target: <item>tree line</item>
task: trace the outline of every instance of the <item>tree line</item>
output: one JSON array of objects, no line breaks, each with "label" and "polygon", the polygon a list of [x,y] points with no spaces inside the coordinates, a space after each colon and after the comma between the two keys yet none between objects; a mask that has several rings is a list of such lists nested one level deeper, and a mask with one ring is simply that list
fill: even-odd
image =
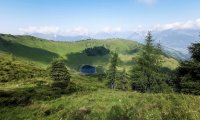
[{"label": "tree line", "polygon": [[87,48],[82,52],[84,53],[88,56],[102,56],[106,55],[110,53],[110,52],[111,51],[103,46],[96,46],[92,48]]},{"label": "tree line", "polygon": [[[117,86],[125,86],[126,84],[130,84],[130,85],[133,91],[134,90],[141,92],[151,92],[155,93],[166,92],[179,92],[189,94],[193,94],[200,95],[200,43],[193,43],[189,48],[189,50],[191,54],[192,55],[190,60],[182,61],[181,61],[180,65],[177,69],[173,71],[162,67],[163,61],[162,57],[163,53],[162,48],[160,44],[155,45],[154,42],[151,32],[148,32],[148,33],[145,39],[145,44],[143,48],[142,52],[139,57],[136,61],[137,64],[133,66],[131,71],[130,72],[129,76],[127,73],[124,69],[122,73],[118,73],[117,67],[118,63],[118,54],[114,53],[110,61],[110,65],[109,69],[107,73],[108,84],[111,89],[119,88]],[[117,73],[124,77],[118,77]],[[129,78],[130,82],[127,82]],[[118,85],[118,83],[121,83],[121,85]],[[126,77],[127,74],[129,77]]]},{"label": "tree line", "polygon": [[[181,61],[180,66],[176,70],[172,71],[162,67],[163,62],[162,55],[164,54],[162,48],[161,44],[154,44],[152,33],[149,31],[145,39],[145,44],[140,55],[136,61],[137,64],[132,66],[132,70],[128,73],[125,68],[121,72],[117,69],[119,58],[117,53],[113,53],[111,58],[109,67],[106,73],[108,83],[108,87],[112,89],[117,89],[128,90],[129,87],[133,90],[141,92],[159,93],[162,92],[166,93],[167,92],[178,92],[190,94],[200,95],[200,43],[193,43],[189,48],[191,55],[191,59],[185,61]],[[67,69],[64,62],[61,60],[57,60],[52,63],[51,67],[50,74],[52,78],[55,82],[54,82],[53,86],[60,88],[65,88],[69,86],[70,80],[70,74]],[[103,53],[110,53],[102,47],[97,48],[92,48],[97,50],[104,51]],[[85,52],[90,54],[93,49],[86,49]]]}]

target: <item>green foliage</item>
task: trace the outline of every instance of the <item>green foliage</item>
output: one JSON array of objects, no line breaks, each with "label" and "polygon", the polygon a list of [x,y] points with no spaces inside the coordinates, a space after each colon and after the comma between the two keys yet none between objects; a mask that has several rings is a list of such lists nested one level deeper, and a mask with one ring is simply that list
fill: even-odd
[{"label": "green foliage", "polygon": [[83,52],[87,54],[87,56],[101,56],[106,55],[110,53],[110,50],[106,48],[103,46],[96,46],[92,48],[86,48]]},{"label": "green foliage", "polygon": [[110,61],[110,64],[107,74],[108,83],[111,89],[114,89],[115,88],[115,84],[117,73],[118,58],[118,54],[116,53],[114,53]]},{"label": "green foliage", "polygon": [[180,66],[177,70],[177,80],[175,82],[177,86],[176,86],[178,91],[184,93],[191,94],[200,95],[200,86],[199,88],[200,82],[200,43],[193,43],[189,48],[189,50],[192,56],[191,55],[191,60],[187,61],[185,61],[181,62]]},{"label": "green foliage", "polygon": [[[192,54],[192,60],[188,61],[181,62],[181,64],[179,68],[177,70],[177,81],[174,82],[176,82],[178,91],[184,93],[200,95],[200,86],[199,88],[200,82],[200,62],[198,57],[196,56],[200,54],[200,52],[198,49],[199,49],[200,43],[198,47],[197,44],[195,45],[191,45],[193,46],[189,48],[193,50],[190,52],[195,52],[193,53]],[[199,52],[198,54],[196,53]]]},{"label": "green foliage", "polygon": [[111,120],[129,120],[129,117],[127,115],[127,111],[124,110],[121,106],[115,105],[114,107],[113,105],[109,113],[108,114],[108,118],[106,119]]},{"label": "green foliage", "polygon": [[15,89],[7,91],[3,90],[0,91],[0,106],[22,106],[29,105],[33,102],[32,101],[42,100],[43,101],[47,101],[58,98],[60,97],[62,93],[61,92],[63,91],[56,91],[50,87],[48,86],[44,86],[44,85],[39,87],[39,86],[27,88],[21,89]]},{"label": "green foliage", "polygon": [[117,89],[125,90],[124,91],[129,89],[129,76],[124,68],[123,71],[119,73],[117,74],[119,74],[117,79],[118,79],[116,82],[117,85],[116,86]]},{"label": "green foliage", "polygon": [[[111,91],[105,87],[104,75],[104,71],[107,66],[107,61],[110,56],[102,56],[92,57],[80,54],[76,54],[82,51],[86,48],[91,48],[95,46],[105,46],[111,50],[119,52],[119,58],[122,59],[122,63],[119,63],[119,69],[131,64],[129,60],[130,56],[133,56],[142,51],[139,50],[133,51],[131,55],[125,53],[130,53],[131,50],[139,48],[142,46],[131,41],[121,40],[110,40],[100,41],[96,40],[92,41],[69,42],[61,42],[47,41],[28,36],[9,36],[5,35],[4,38],[9,41],[33,48],[38,48],[43,49],[67,58],[66,62],[72,69],[74,65],[78,66],[84,62],[99,64],[104,67],[99,69],[103,70],[99,76],[101,80],[100,82],[96,76],[87,76],[81,75],[74,71],[66,72],[66,68],[63,62],[53,62],[50,69],[53,81],[43,73],[44,70],[34,66],[17,61],[19,56],[13,52],[13,57],[17,55],[17,59],[12,57],[11,64],[16,64],[18,68],[11,67],[8,69],[19,69],[19,73],[25,69],[30,72],[24,73],[25,76],[21,76],[19,81],[11,80],[8,77],[8,82],[2,83],[0,85],[0,119],[12,120],[13,118],[17,120],[26,119],[45,119],[49,120],[62,119],[88,119],[95,120],[118,119],[122,120],[135,119],[143,120],[148,119],[148,120],[163,119],[200,119],[200,108],[199,104],[200,100],[197,96],[162,94],[143,94],[135,92],[125,91]],[[117,60],[113,58],[114,64],[111,64],[110,71],[114,70],[115,83],[119,82],[120,89],[124,87],[120,85],[126,85],[126,80],[128,80],[126,71],[121,72],[117,72]],[[48,57],[43,57],[43,55],[39,55],[40,58],[30,58],[34,61],[37,59],[50,62]],[[3,63],[1,68],[7,68],[8,64],[4,58],[2,58]],[[35,73],[32,77],[26,77],[29,74]],[[68,86],[67,92],[61,88],[65,88]],[[163,78],[166,78],[166,76],[158,74]],[[13,44],[13,51],[15,50],[15,44]],[[69,82],[70,78],[74,81]],[[159,85],[156,89],[160,89]],[[40,69],[42,77],[40,76]],[[51,85],[56,87],[52,88]],[[160,87],[164,89],[164,86]],[[76,53],[71,55],[72,53]]]},{"label": "green foliage", "polygon": [[18,92],[10,91],[0,91],[0,106],[12,106],[23,105],[27,105],[31,103],[30,97],[31,99],[31,93],[30,95],[28,89],[26,92],[22,91],[16,91]]},{"label": "green foliage", "polygon": [[191,47],[189,47],[189,50],[192,55],[191,57],[192,59],[197,61],[200,62],[200,43],[194,43],[194,45],[193,43]]},{"label": "green foliage", "polygon": [[137,65],[133,67],[132,74],[133,83],[132,85],[134,90],[137,90],[143,92],[164,92],[169,90],[169,88],[166,82],[166,75],[160,72],[162,63],[161,54],[162,50],[160,45],[157,46],[157,48],[154,47],[151,32],[148,32],[148,33],[145,40],[146,40],[146,43],[143,49],[144,49],[142,53],[137,61]]},{"label": "green foliage", "polygon": [[71,77],[68,71],[68,70],[65,65],[64,60],[58,60],[60,59],[53,61],[51,66],[50,69],[50,74],[51,78],[55,81],[52,85],[54,86],[52,87],[60,88],[62,89],[67,88],[70,82],[70,79]]},{"label": "green foliage", "polygon": [[118,105],[113,106],[108,114],[108,120],[191,120],[195,119],[194,117],[195,113],[191,112],[189,112],[190,106],[186,105],[187,104],[185,98],[182,96],[178,96],[171,94],[170,94],[167,96],[156,95],[153,99],[151,96],[148,96],[149,98],[142,99],[137,101],[133,106],[124,105],[123,107]]},{"label": "green foliage", "polygon": [[91,113],[91,109],[89,108],[83,107],[78,110],[74,112],[73,119],[76,120],[84,120],[88,117],[89,116],[87,115]]},{"label": "green foliage", "polygon": [[[76,92],[93,91],[104,88],[104,83],[100,82],[95,78],[88,77],[84,76],[74,75],[76,76],[72,76],[73,80],[68,86],[69,89],[58,89],[61,88],[60,85],[64,87],[65,88],[66,87],[65,83],[63,84],[56,84],[59,86],[55,88],[57,89],[51,87],[52,81],[47,77],[29,79],[21,81],[11,81],[4,83],[0,84],[0,106],[2,106],[2,108],[9,106],[23,106],[32,105],[33,102],[39,101],[43,101],[47,102],[61,97],[62,96],[66,96],[72,94]],[[53,82],[54,85],[58,82]],[[50,114],[54,113],[51,110]],[[46,115],[47,113],[48,115],[48,109],[47,111]]]},{"label": "green foliage", "polygon": [[35,77],[39,77],[46,76],[46,74],[45,70],[42,69],[30,64],[26,64],[22,62],[18,61],[13,61],[12,62],[13,58],[12,56],[11,60],[8,58],[4,57],[0,57],[0,82],[4,82],[15,81],[25,79],[30,79]]}]

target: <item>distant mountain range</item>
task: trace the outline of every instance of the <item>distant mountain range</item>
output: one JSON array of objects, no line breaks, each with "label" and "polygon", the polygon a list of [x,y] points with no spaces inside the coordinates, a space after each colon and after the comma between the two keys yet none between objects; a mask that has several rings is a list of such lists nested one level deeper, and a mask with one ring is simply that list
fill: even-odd
[{"label": "distant mountain range", "polygon": [[51,40],[60,41],[76,41],[90,39],[90,37],[86,36],[76,35],[78,36],[66,36],[51,34],[47,34],[37,33],[33,33],[31,34],[26,34],[29,35],[34,36],[40,38]]},{"label": "distant mountain range", "polygon": [[[179,57],[186,60],[190,56],[187,49],[191,44],[192,43],[197,42],[200,38],[198,37],[200,30],[194,29],[175,29],[177,30],[169,29],[171,30],[153,31],[152,31],[154,38],[155,42],[157,43],[161,43],[164,47],[166,51],[169,51],[173,49],[173,51],[176,50]],[[146,31],[134,32],[129,31],[127,32],[109,32],[111,33],[106,32],[102,32],[85,36],[81,35],[73,36],[65,36],[50,34],[44,34],[38,33],[28,34],[37,37],[51,40],[62,41],[75,41],[93,39],[102,39],[119,38],[133,40],[142,43],[144,43],[144,40],[147,32]]]}]

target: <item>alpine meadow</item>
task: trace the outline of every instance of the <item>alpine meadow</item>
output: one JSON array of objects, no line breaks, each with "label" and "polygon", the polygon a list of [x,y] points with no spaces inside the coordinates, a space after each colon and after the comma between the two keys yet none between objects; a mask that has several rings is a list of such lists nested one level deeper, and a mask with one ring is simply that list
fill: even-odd
[{"label": "alpine meadow", "polygon": [[0,120],[200,120],[200,20],[198,14],[200,1],[196,0],[192,1],[168,0],[169,1],[157,0],[67,0],[53,0],[49,1],[43,0],[2,0],[0,3],[0,64]]}]

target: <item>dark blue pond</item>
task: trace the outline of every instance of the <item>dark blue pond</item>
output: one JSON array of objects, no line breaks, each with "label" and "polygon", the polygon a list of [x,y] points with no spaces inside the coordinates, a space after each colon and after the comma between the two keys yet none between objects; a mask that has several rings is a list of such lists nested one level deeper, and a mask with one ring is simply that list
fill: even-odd
[{"label": "dark blue pond", "polygon": [[80,72],[85,73],[91,74],[92,73],[96,73],[96,68],[90,65],[85,65],[81,67]]}]

